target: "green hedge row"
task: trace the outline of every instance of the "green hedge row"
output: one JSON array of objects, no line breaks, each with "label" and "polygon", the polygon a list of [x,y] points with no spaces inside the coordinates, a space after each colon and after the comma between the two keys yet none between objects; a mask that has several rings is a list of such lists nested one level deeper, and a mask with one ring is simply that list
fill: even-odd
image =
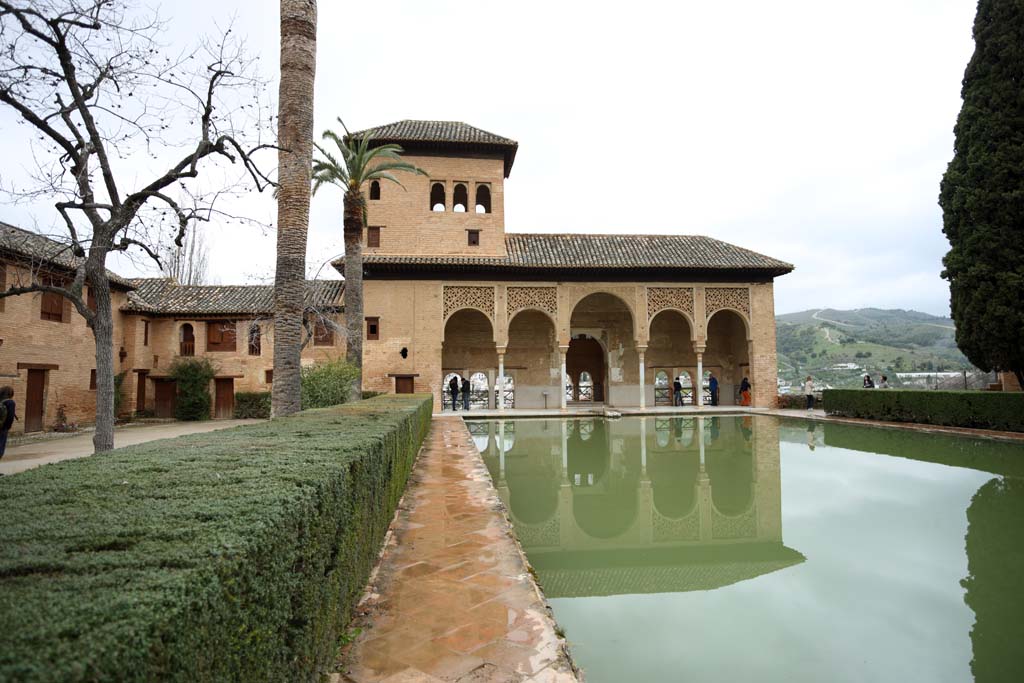
[{"label": "green hedge row", "polygon": [[824,410],[831,415],[900,422],[911,422],[925,424],[1010,431],[1024,431],[1024,392],[994,392],[960,391],[829,389],[824,391]]},{"label": "green hedge row", "polygon": [[432,399],[421,396],[388,396],[263,423],[135,446],[92,457],[50,465],[0,479],[0,681],[315,681],[335,656],[339,640],[368,577],[430,421]]},{"label": "green hedge row", "polygon": [[234,408],[233,417],[239,419],[252,418],[265,419],[269,419],[271,414],[271,392],[236,392],[234,396]]}]

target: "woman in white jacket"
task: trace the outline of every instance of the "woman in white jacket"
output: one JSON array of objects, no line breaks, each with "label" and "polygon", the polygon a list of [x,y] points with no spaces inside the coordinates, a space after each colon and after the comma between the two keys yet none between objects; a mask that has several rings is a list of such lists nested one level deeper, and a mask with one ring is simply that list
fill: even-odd
[{"label": "woman in white jacket", "polygon": [[808,375],[804,384],[803,387],[807,402],[807,411],[813,411],[815,399],[814,392],[813,381],[812,377]]}]

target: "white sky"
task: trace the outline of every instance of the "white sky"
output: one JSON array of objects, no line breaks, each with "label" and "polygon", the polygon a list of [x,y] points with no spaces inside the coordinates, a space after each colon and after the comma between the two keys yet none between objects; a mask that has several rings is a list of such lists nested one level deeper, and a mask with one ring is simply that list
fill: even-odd
[{"label": "white sky", "polygon": [[[707,2],[459,2],[444,0],[357,3],[319,0],[316,134],[342,116],[352,130],[407,118],[459,120],[519,141],[520,147],[506,190],[506,226],[509,231],[705,234],[795,263],[796,272],[776,280],[776,309],[781,313],[816,307],[910,308],[946,315],[949,290],[939,274],[946,249],[937,199],[941,176],[951,156],[962,74],[973,50],[974,0],[863,0],[852,4],[811,0]],[[271,0],[178,0],[161,5],[161,14],[170,21],[166,42],[179,49],[191,44],[190,30],[235,18],[237,30],[262,57],[267,77],[275,79],[278,56],[278,3]],[[206,227],[215,278],[221,284],[267,281],[273,273],[275,235],[250,227],[220,224]],[[310,272],[342,252],[340,192],[325,190],[313,198],[309,246]],[[33,159],[6,111],[0,113],[4,182],[16,181]],[[0,206],[2,220],[47,231],[60,229],[52,202]],[[237,210],[272,224],[276,211],[271,197],[255,196]],[[114,267],[127,276],[141,271],[124,262]]]}]

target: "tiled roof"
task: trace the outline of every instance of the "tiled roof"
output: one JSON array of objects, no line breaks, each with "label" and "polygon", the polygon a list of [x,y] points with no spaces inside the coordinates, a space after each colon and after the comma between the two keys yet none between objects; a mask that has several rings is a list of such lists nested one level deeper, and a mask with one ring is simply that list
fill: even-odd
[{"label": "tiled roof", "polygon": [[[50,238],[0,221],[0,250],[27,261],[33,266],[46,264],[67,271],[74,271],[83,260],[72,253],[70,245]],[[107,274],[113,284],[118,285],[122,288],[131,288],[131,282],[108,270]]]},{"label": "tiled roof", "polygon": [[[793,265],[713,238],[694,235],[651,235],[553,234],[510,233],[505,236],[507,257],[461,256],[435,256],[363,254],[366,266],[454,267],[499,270],[536,270],[559,269],[615,270],[750,271],[777,276],[793,271]],[[341,268],[343,259],[335,263]]]},{"label": "tiled roof", "polygon": [[[129,294],[129,304],[121,310],[156,315],[267,315],[273,313],[273,287],[268,285],[188,286],[176,284],[171,278],[133,279],[135,290]],[[315,280],[307,282],[312,299],[311,307],[340,309],[343,289],[343,280]]]},{"label": "tiled roof", "polygon": [[479,144],[518,147],[518,142],[460,122],[450,121],[403,120],[352,133],[353,138],[369,133],[377,140],[391,142],[442,142],[472,144]]},{"label": "tiled roof", "polygon": [[396,143],[410,150],[421,147],[476,148],[499,152],[504,155],[504,175],[508,177],[515,158],[518,142],[469,125],[463,122],[447,121],[403,120],[351,133],[352,138],[371,133],[375,142],[381,144]]}]

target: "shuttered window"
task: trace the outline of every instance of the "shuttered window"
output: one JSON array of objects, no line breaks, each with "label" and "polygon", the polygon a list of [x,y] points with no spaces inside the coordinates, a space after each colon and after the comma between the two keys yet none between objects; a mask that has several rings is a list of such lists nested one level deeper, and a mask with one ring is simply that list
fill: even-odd
[{"label": "shuttered window", "polygon": [[[41,298],[41,319],[49,321],[64,322],[64,299],[60,294],[49,292],[43,292]],[[64,283],[60,280],[55,278],[45,277],[42,281],[44,285],[61,287]]]},{"label": "shuttered window", "polygon": [[327,325],[325,321],[319,319],[315,322],[314,331],[314,346],[334,346],[334,330]]},{"label": "shuttered window", "polygon": [[209,321],[207,324],[207,352],[230,352],[236,350],[237,337],[236,324],[232,321]]}]

